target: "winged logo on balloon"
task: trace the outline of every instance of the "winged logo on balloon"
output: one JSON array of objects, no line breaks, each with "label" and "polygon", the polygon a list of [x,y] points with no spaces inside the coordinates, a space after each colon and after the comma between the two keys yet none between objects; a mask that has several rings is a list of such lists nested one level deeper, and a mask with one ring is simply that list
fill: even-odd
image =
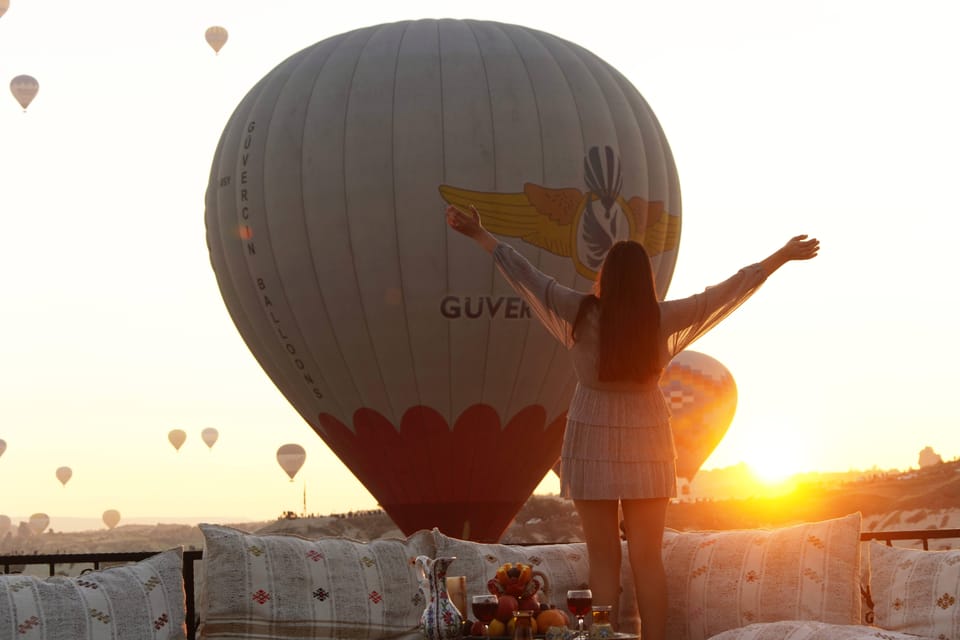
[{"label": "winged logo on balloon", "polygon": [[593,280],[607,252],[616,241],[631,239],[641,242],[652,257],[679,247],[680,217],[667,212],[662,201],[649,202],[637,196],[625,197],[622,193],[622,175],[619,161],[610,147],[605,145],[602,154],[599,147],[590,147],[584,162],[584,173],[587,191],[572,187],[554,189],[527,181],[521,193],[506,193],[474,191],[443,184],[438,188],[445,201],[466,210],[471,205],[476,206],[486,228],[493,233],[517,238],[555,254],[572,258],[579,274]]}]

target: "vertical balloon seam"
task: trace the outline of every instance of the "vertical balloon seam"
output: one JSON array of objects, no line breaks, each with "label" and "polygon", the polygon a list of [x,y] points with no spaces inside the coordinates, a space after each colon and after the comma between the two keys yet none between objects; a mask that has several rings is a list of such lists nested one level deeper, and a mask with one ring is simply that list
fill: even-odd
[{"label": "vertical balloon seam", "polygon": [[[287,380],[287,367],[275,358],[272,350],[265,347],[273,340],[271,331],[265,329],[253,318],[262,318],[262,304],[256,292],[245,302],[246,296],[241,292],[249,289],[250,276],[248,264],[242,255],[236,259],[236,264],[232,264],[229,256],[234,252],[228,248],[232,241],[230,237],[224,237],[231,225],[222,225],[221,218],[225,221],[232,215],[237,215],[236,207],[221,213],[221,208],[226,207],[226,202],[222,206],[219,192],[215,192],[216,209],[214,214],[220,239],[219,250],[228,282],[231,286],[231,296],[238,311],[236,318],[240,318],[247,324],[252,343],[260,348],[250,350],[254,357],[278,388],[277,380]],[[240,124],[242,131],[267,83],[263,78],[249,91],[231,117],[223,134],[228,136],[232,128],[231,123]],[[235,175],[242,138],[238,133],[236,148],[226,148],[227,139],[224,139],[223,152],[220,163],[228,169],[227,175]],[[234,322],[246,342],[250,344],[241,328],[241,324],[235,317]],[[295,406],[305,402],[297,392],[297,401],[290,400]],[[225,297],[229,311],[231,306]],[[300,381],[296,380],[295,384],[299,387]],[[276,378],[271,372],[276,372]]]},{"label": "vertical balloon seam", "polygon": [[[316,71],[312,69],[313,57],[316,52],[314,46],[302,50],[282,63],[293,67],[282,87],[279,88],[267,129],[267,139],[265,147],[269,144],[270,134],[274,120],[273,115],[281,102],[286,88],[300,68],[305,68],[314,73],[312,86],[298,131],[303,133],[310,110],[311,101],[321,73],[329,57],[329,52],[323,51],[327,56]],[[327,381],[327,376],[308,336],[310,332],[300,329],[305,324],[298,317],[296,305],[288,305],[293,322],[303,339],[304,348],[310,359],[325,391],[323,400],[334,404],[338,410],[337,414],[342,415],[346,412],[337,394],[331,393],[331,386]],[[299,157],[300,169],[294,179],[299,181],[296,191],[300,202],[300,213],[299,220],[305,239],[311,237],[307,220],[303,186],[305,182],[303,170],[306,144],[301,144]],[[306,251],[310,266],[309,274],[314,282],[314,289],[320,301],[320,307],[327,320],[327,325],[332,333],[333,327],[317,273],[317,267],[312,251]],[[313,400],[309,399],[308,414],[299,413],[315,431],[323,426],[316,419]],[[342,361],[347,363],[339,343],[334,337],[332,341]],[[281,291],[285,291],[283,284],[283,272],[277,267],[276,269]],[[361,394],[355,380],[350,376],[359,398]],[[267,234],[269,239],[269,224],[267,224]],[[263,169],[266,171],[266,161]],[[337,41],[338,46],[342,39]],[[349,370],[345,365],[344,369]]]},{"label": "vertical balloon seam", "polygon": [[[514,49],[528,79],[536,110],[537,116],[538,136],[541,142],[540,182],[546,184],[546,161],[542,144],[544,138],[543,121],[540,115],[540,101],[530,68],[523,54],[523,50],[512,36],[512,32],[517,28],[497,23],[496,27],[503,33],[505,38],[512,44]],[[507,425],[513,417],[526,407],[517,405],[517,397],[520,380],[519,375],[521,370],[522,356],[517,370],[514,374],[512,389],[506,406],[508,412],[513,409],[512,415],[506,414],[502,416],[503,425]],[[528,319],[522,343],[522,353],[526,353],[530,340],[532,332],[541,330],[536,319]],[[543,248],[537,254],[537,268],[543,267]],[[530,35],[531,29],[520,28],[523,33]],[[550,55],[551,60],[556,64],[556,60]],[[549,425],[549,419],[544,423]],[[533,40],[538,42],[534,36]]]},{"label": "vertical balloon seam", "polygon": [[[445,112],[443,80],[444,76],[444,64],[440,27],[445,21],[437,21],[435,25],[437,33],[437,45],[438,71],[440,90],[439,94],[440,106],[440,142],[440,163],[442,183],[447,183],[446,134],[443,124]],[[443,289],[448,296],[451,291],[450,276],[451,258],[450,239],[453,232],[449,230],[443,235],[445,263],[442,270],[444,281]],[[451,380],[454,369],[453,354],[453,333],[450,329],[451,322],[447,320],[447,343],[446,347],[447,359],[447,370],[450,374]],[[455,410],[453,384],[447,383],[449,412],[448,420],[452,429],[455,424]]]},{"label": "vertical balloon seam", "polygon": [[[534,35],[557,65],[558,70],[568,87],[577,116],[577,121],[580,125],[581,153],[583,155],[588,145],[588,141],[584,139],[583,118],[583,113],[568,75],[567,70],[554,53],[554,47],[558,47],[568,51],[571,43],[545,32],[530,30]],[[545,375],[540,382],[540,389],[537,393],[537,397],[548,411],[545,424],[551,424],[553,420],[566,409],[560,409],[556,415],[550,415],[549,410],[558,410],[549,406],[543,401],[546,391],[548,376]],[[546,370],[551,371],[557,367],[558,358],[566,360],[567,352],[566,347],[555,340],[552,353],[549,359],[550,363]],[[569,361],[561,364],[567,371],[567,381],[574,375]]]},{"label": "vertical balloon seam", "polygon": [[385,389],[384,396],[390,412],[390,422],[395,425],[399,425],[399,417],[390,394],[385,390],[388,388],[380,355],[377,350],[367,318],[362,292],[362,284],[357,274],[356,263],[356,254],[353,248],[354,230],[349,212],[350,205],[346,166],[347,142],[346,140],[353,89],[353,80],[356,76],[357,68],[365,50],[374,36],[389,25],[379,25],[360,30],[368,36],[355,57],[347,90],[344,106],[342,134],[344,138],[341,148],[344,155],[341,159],[341,164],[344,168],[342,189],[345,206],[345,213],[344,218],[347,229],[346,237],[349,244],[349,252],[354,262],[353,276],[358,292],[359,318],[358,322],[362,324],[370,347],[379,377],[380,384]]},{"label": "vertical balloon seam", "polygon": [[[397,87],[397,73],[400,63],[400,51],[413,23],[412,20],[396,23],[395,27],[403,30],[397,42],[397,48],[394,59],[393,82],[391,101],[390,141],[391,145],[391,172],[392,176],[391,193],[393,204],[395,242],[397,248],[397,269],[400,288],[400,303],[403,308],[403,315],[405,322],[406,342],[412,374],[412,380],[415,391],[415,406],[412,399],[407,406],[402,408],[398,424],[402,424],[402,418],[411,407],[423,405],[420,386],[420,379],[417,373],[417,363],[412,342],[410,311],[408,307],[405,293],[406,289],[403,274],[403,263],[400,250],[401,244],[399,231],[397,183],[398,183],[395,139]],[[452,430],[452,422],[448,421]]]}]

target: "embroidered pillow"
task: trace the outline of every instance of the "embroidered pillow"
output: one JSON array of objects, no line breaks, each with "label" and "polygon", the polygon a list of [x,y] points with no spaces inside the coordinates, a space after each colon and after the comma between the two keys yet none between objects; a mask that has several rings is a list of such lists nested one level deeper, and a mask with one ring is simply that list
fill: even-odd
[{"label": "embroidered pillow", "polygon": [[668,584],[668,607],[667,636],[673,640],[703,640],[722,632],[755,623],[785,620],[812,620],[835,624],[858,624],[860,620],[860,514],[772,530],[747,530],[686,532],[666,531],[663,552]]},{"label": "embroidered pillow", "polygon": [[25,575],[0,575],[0,639],[97,640],[103,638],[121,638],[125,640],[182,640],[186,637],[185,616],[185,601],[182,573],[182,548],[168,550],[136,563],[90,572],[75,578],[54,577],[43,579]]},{"label": "embroidered pillow", "polygon": [[872,570],[871,587],[874,606],[875,624],[882,628],[932,638],[960,638],[960,550],[946,551],[925,551],[893,547],[874,542],[869,550]]},{"label": "embroidered pillow", "polygon": [[427,530],[405,539],[380,540],[361,542],[339,537],[311,540],[293,535],[257,535],[222,526],[200,524],[205,540],[200,607],[200,621],[202,638],[225,639],[349,638],[356,640],[374,640],[388,638],[420,638],[419,621],[426,603],[420,592],[415,560],[418,555],[434,556],[433,538]]},{"label": "embroidered pillow", "polygon": [[781,621],[777,622],[758,623],[723,632],[711,638],[711,640],[879,640],[918,640],[916,636],[887,631],[876,627],[861,625],[837,625],[814,621]]},{"label": "embroidered pillow", "polygon": [[[589,565],[585,543],[526,545],[508,545],[471,542],[449,537],[434,528],[437,557],[452,556],[458,558],[448,566],[448,575],[466,575],[467,594],[473,595],[487,592],[487,583],[501,565],[507,562],[521,562],[529,565],[546,576],[546,592],[539,600],[565,609],[566,591],[588,585]],[[620,616],[619,631],[634,634],[639,633],[639,623],[632,577],[630,572],[625,542],[622,554]]]}]

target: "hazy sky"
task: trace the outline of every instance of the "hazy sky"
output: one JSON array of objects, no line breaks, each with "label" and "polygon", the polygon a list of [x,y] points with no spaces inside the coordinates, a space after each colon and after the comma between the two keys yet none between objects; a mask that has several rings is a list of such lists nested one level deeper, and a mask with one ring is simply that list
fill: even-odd
[{"label": "hazy sky", "polygon": [[[739,384],[739,409],[728,434],[704,468],[747,462],[787,470],[916,467],[919,450],[929,444],[947,460],[960,456],[960,406],[954,399],[960,350],[955,324],[957,184],[960,173],[960,6],[954,1],[666,0],[613,3],[488,1],[475,3],[263,1],[15,0],[0,21],[0,76],[34,75],[41,91],[25,115],[10,95],[0,100],[0,275],[4,282],[0,324],[0,436],[8,445],[0,460],[0,512],[18,518],[42,510],[53,517],[91,516],[115,507],[126,517],[153,516],[272,518],[285,509],[301,510],[305,481],[309,512],[372,508],[376,503],[287,403],[250,355],[221,301],[205,244],[203,199],[214,149],[228,117],[247,90],[276,64],[303,47],[345,31],[395,20],[447,17],[489,19],[542,29],[586,47],[619,69],[643,94],[660,120],[676,159],[683,197],[683,236],[669,297],[691,294],[771,252],[794,233],[810,233],[822,239],[821,257],[810,263],[787,265],[731,319],[692,347],[724,362]],[[286,441],[303,444],[309,458],[293,484],[279,468],[273,453]],[[202,36],[213,23],[227,27],[231,39],[216,57]],[[177,453],[165,438],[172,428],[187,430],[188,440]],[[220,440],[211,451],[199,439],[203,427],[219,428]],[[73,467],[74,478],[63,488],[53,474],[62,464]],[[556,492],[558,485],[551,473],[539,491]]]}]

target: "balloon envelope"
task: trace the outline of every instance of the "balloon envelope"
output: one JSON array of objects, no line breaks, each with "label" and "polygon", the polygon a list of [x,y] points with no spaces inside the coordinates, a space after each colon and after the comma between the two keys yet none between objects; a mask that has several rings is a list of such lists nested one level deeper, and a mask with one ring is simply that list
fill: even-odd
[{"label": "balloon envelope", "polygon": [[643,242],[653,258],[658,290],[665,294],[675,264],[680,228],[679,186],[671,153],[656,118],[635,88],[619,72],[587,50],[549,34],[518,26],[482,21],[422,20],[375,26],[332,37],[295,54],[264,77],[239,104],[223,133],[213,162],[206,200],[207,240],[220,291],[237,328],[261,366],[313,429],[354,473],[405,533],[436,526],[449,535],[496,541],[559,455],[566,410],[576,380],[564,348],[539,326],[531,311],[498,275],[490,257],[444,226],[444,203],[476,204],[489,227],[562,284],[587,291],[611,242],[629,237]]},{"label": "balloon envelope", "polygon": [[9,7],[9,0],[0,0],[0,17],[1,17],[5,14]]},{"label": "balloon envelope", "polygon": [[38,535],[44,531],[49,526],[50,520],[48,515],[44,513],[36,513],[30,516],[28,523],[29,528],[34,534]]},{"label": "balloon envelope", "polygon": [[11,93],[25,111],[37,94],[39,89],[39,84],[36,79],[28,75],[18,75],[11,80],[10,85]]},{"label": "balloon envelope", "polygon": [[660,386],[672,414],[672,426],[677,454],[677,476],[692,481],[698,470],[723,438],[735,414],[737,403],[737,388],[731,373],[717,360],[702,353],[686,350],[674,357],[661,377]]},{"label": "balloon envelope", "polygon": [[120,522],[121,516],[118,510],[110,509],[103,512],[102,517],[103,521],[108,528],[108,529],[112,529]]},{"label": "balloon envelope", "polygon": [[213,428],[206,428],[201,432],[201,437],[205,444],[211,449],[218,439],[219,435],[217,429]]},{"label": "balloon envelope", "polygon": [[226,44],[228,37],[228,32],[224,27],[218,26],[210,26],[205,33],[205,38],[210,47],[217,53]]},{"label": "balloon envelope", "polygon": [[185,441],[186,437],[186,432],[182,430],[178,429],[173,429],[168,434],[168,440],[174,447],[178,452],[182,445]]},{"label": "balloon envelope", "polygon": [[61,466],[56,471],[56,476],[59,481],[65,486],[72,476],[72,468],[65,466]]},{"label": "balloon envelope", "polygon": [[1,439],[0,440],[0,456],[2,456],[5,451],[7,446],[5,440]]},{"label": "balloon envelope", "polygon": [[305,462],[306,453],[302,446],[295,444],[285,444],[278,448],[277,453],[277,459],[280,466],[287,474],[291,481]]}]

